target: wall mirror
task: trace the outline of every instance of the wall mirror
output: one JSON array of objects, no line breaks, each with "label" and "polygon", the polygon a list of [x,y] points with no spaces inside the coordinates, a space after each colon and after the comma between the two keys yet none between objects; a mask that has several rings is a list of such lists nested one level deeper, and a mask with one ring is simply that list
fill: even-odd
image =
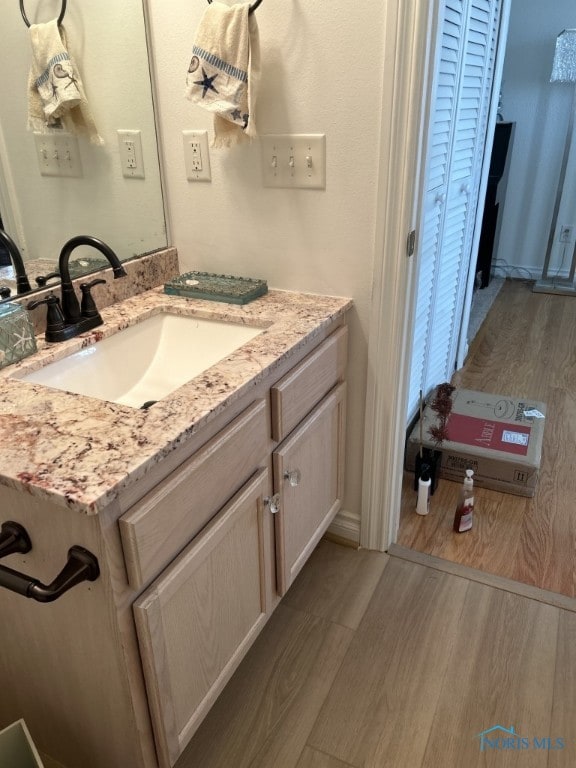
[{"label": "wall mirror", "polygon": [[[105,143],[100,147],[80,132],[77,136],[77,175],[59,175],[62,170],[68,173],[65,156],[57,159],[63,166],[56,175],[42,175],[43,148],[28,126],[28,79],[32,58],[30,32],[22,16],[18,0],[9,0],[2,14],[3,40],[0,56],[4,76],[0,83],[0,213],[4,229],[20,249],[33,290],[37,285],[35,278],[55,272],[60,251],[67,239],[80,234],[94,235],[109,244],[123,261],[167,246],[167,239],[156,136],[143,0],[100,0],[96,3],[68,0],[63,21],[69,51],[76,64],[98,132]],[[138,130],[142,148],[143,178],[125,177],[122,171],[119,132]],[[43,23],[57,18],[61,11],[61,0],[25,0],[25,13],[31,24]],[[97,270],[104,265],[97,250],[77,248],[71,259],[73,277]],[[12,266],[0,266],[0,286],[7,285],[16,294]],[[53,278],[48,285],[59,282]]]}]

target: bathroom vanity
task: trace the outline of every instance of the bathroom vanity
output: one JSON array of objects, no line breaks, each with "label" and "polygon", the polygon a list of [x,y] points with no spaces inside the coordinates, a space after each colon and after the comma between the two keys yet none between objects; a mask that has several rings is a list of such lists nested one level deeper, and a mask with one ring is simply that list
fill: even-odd
[{"label": "bathroom vanity", "polygon": [[[67,768],[165,768],[174,764],[336,514],[342,499],[346,386],[348,299],[275,291],[243,307],[167,296],[157,288],[103,310],[103,327],[58,346],[39,343],[39,353],[2,372],[3,397],[0,406],[0,522],[13,521],[25,526],[33,545],[29,553],[7,555],[0,564],[49,583],[61,568],[71,546],[81,546],[98,557],[99,579],[79,584],[51,604],[43,604],[0,588],[1,641],[0,646],[0,727],[23,717],[39,749]],[[93,344],[142,318],[161,312],[209,317],[263,328],[259,335],[145,411],[20,380],[23,373]],[[182,348],[181,355],[195,354],[193,348]]]}]

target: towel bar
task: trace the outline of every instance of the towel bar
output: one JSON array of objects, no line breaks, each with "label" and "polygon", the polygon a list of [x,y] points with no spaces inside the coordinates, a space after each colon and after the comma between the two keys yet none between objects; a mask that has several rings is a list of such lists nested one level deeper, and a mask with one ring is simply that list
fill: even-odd
[{"label": "towel bar", "polygon": [[18,594],[42,603],[54,602],[70,589],[84,581],[94,581],[99,578],[100,572],[97,558],[90,552],[79,546],[72,546],[69,550],[66,564],[52,582],[47,585],[32,577],[4,566],[0,566],[0,586]]},{"label": "towel bar", "polygon": [[[66,10],[67,0],[62,0],[62,5],[60,14],[57,21],[59,27],[60,26],[64,17]],[[26,15],[24,7],[24,0],[20,0],[20,10],[25,23],[27,27],[30,27],[31,25]],[[257,2],[261,2],[261,0],[257,0]]]},{"label": "towel bar", "polygon": [[[249,13],[250,14],[256,10],[259,6],[261,4],[262,0],[255,0],[255,2],[250,6]],[[213,0],[208,0],[209,5],[212,1]],[[21,0],[21,6],[23,1],[24,0]]]}]

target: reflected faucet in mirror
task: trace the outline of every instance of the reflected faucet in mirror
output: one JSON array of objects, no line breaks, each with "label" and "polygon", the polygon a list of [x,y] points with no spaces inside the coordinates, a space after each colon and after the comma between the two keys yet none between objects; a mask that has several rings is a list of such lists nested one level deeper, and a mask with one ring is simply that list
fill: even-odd
[{"label": "reflected faucet in mirror", "polygon": [[80,285],[82,296],[82,303],[78,301],[70,275],[69,262],[72,253],[79,245],[91,246],[100,252],[106,258],[113,270],[114,279],[126,276],[126,272],[116,253],[104,242],[92,236],[82,235],[71,238],[63,247],[59,255],[58,270],[61,280],[61,304],[59,298],[52,294],[41,300],[28,303],[27,308],[31,310],[43,304],[47,304],[47,320],[45,337],[48,342],[65,341],[104,323],[91,296],[91,288],[106,281],[98,279]]},{"label": "reflected faucet in mirror", "polygon": [[17,294],[21,294],[29,292],[31,288],[25,269],[23,259],[16,244],[8,234],[2,229],[0,229],[0,241],[4,246],[8,252],[12,263],[16,279]]},{"label": "reflected faucet in mirror", "polygon": [[50,279],[60,279],[60,275],[57,271],[51,273],[47,275],[40,275],[35,278],[36,283],[39,288],[45,287],[47,283]]}]

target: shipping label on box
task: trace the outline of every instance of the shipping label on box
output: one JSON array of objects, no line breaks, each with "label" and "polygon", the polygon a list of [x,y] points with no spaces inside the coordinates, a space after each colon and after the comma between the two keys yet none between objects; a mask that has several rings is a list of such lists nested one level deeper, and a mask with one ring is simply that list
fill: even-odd
[{"label": "shipping label on box", "polygon": [[[422,443],[424,447],[440,450],[442,454],[440,477],[461,482],[467,468],[473,469],[475,484],[479,486],[526,496],[534,495],[540,465],[546,409],[545,403],[519,398],[514,398],[467,390],[454,390],[451,397],[452,406],[445,425],[445,439],[439,444],[431,437],[440,425],[441,417],[429,404],[424,408],[422,428]],[[420,446],[421,424],[417,424],[408,439],[405,465],[407,470],[414,471],[415,458]],[[434,400],[434,392],[429,400],[431,404]]]}]

